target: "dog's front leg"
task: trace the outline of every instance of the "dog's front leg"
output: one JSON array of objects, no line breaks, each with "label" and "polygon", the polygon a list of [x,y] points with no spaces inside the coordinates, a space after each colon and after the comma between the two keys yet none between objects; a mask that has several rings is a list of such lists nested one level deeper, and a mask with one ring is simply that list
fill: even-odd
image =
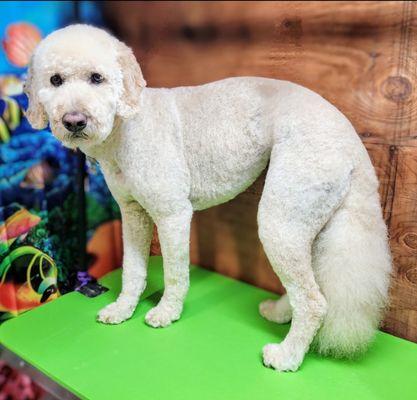
[{"label": "dog's front leg", "polygon": [[158,229],[158,233],[163,257],[165,291],[158,305],[148,312],[145,319],[148,325],[155,327],[164,327],[168,325],[172,322],[179,319],[183,308],[183,303],[189,287],[189,247],[190,227],[192,215],[192,206],[188,203],[178,211],[168,216],[155,220]]},{"label": "dog's front leg", "polygon": [[131,317],[137,305],[139,298],[145,287],[146,283],[146,273],[152,235],[153,222],[143,208],[136,202],[119,202],[122,219],[123,246],[124,254],[123,259],[122,290],[117,300],[104,308],[98,313],[98,320],[105,323],[114,324],[120,323]]}]

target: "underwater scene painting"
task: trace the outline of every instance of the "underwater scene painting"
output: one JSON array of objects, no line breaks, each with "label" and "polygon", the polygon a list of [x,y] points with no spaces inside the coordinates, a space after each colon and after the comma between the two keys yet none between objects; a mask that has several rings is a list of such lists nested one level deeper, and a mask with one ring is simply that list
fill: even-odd
[{"label": "underwater scene painting", "polygon": [[[37,131],[32,128],[24,116],[28,101],[22,90],[25,72],[31,53],[43,34],[33,24],[18,22],[7,27],[3,41],[3,50],[8,61],[23,72],[0,73],[0,322],[56,298],[62,294],[79,287],[80,283],[73,271],[86,269],[89,276],[96,278],[121,265],[121,234],[119,210],[108,190],[98,166],[88,161],[82,164],[74,151],[66,149],[54,138],[49,129]],[[79,233],[81,214],[85,215],[87,240],[86,247],[87,256],[82,258],[80,248],[83,243]],[[85,198],[84,202],[79,201],[80,192]],[[80,171],[84,177],[80,183]]]}]

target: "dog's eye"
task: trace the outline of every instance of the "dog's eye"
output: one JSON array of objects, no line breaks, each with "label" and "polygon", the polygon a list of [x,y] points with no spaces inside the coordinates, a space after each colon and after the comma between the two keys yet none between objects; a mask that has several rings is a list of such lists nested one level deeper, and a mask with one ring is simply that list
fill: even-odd
[{"label": "dog's eye", "polygon": [[92,73],[90,77],[90,82],[94,84],[99,84],[103,82],[104,81],[104,77],[98,73]]},{"label": "dog's eye", "polygon": [[58,74],[54,74],[50,79],[51,84],[56,87],[61,86],[63,84],[63,80],[61,76]]}]

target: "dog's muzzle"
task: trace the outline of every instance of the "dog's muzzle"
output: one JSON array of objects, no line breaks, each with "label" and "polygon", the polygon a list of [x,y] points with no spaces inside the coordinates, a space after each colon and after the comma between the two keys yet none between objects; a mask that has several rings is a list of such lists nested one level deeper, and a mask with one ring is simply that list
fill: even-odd
[{"label": "dog's muzzle", "polygon": [[73,133],[77,133],[80,132],[86,127],[87,123],[87,117],[83,113],[77,112],[71,112],[65,114],[62,119],[62,122],[65,128],[69,131]]}]

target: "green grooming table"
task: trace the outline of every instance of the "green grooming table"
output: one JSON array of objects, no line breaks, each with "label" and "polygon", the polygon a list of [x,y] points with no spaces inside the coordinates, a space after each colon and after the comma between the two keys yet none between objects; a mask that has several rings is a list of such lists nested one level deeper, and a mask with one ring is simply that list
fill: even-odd
[{"label": "green grooming table", "polygon": [[288,399],[390,399],[417,400],[417,345],[383,333],[378,333],[376,341],[365,357],[356,361],[342,361],[308,354],[300,370],[295,373],[279,373],[262,365],[261,350],[266,343],[282,341],[290,325],[281,326],[264,320],[258,313],[258,303],[272,296],[268,292],[203,269],[192,267],[190,291],[181,320],[164,329],[152,329],[144,323],[144,314],[156,304],[162,293],[162,259],[153,256],[150,261],[148,287],[136,312],[130,320],[120,325],[103,325],[95,321],[97,311],[115,299],[120,289],[120,270],[110,273],[100,281],[109,291],[95,298],[89,298],[77,292],[70,293],[7,322],[0,326],[0,338],[5,358],[19,357],[21,365],[34,375],[55,386],[52,390],[59,398],[74,398],[106,400],[155,399],[237,400]]}]

